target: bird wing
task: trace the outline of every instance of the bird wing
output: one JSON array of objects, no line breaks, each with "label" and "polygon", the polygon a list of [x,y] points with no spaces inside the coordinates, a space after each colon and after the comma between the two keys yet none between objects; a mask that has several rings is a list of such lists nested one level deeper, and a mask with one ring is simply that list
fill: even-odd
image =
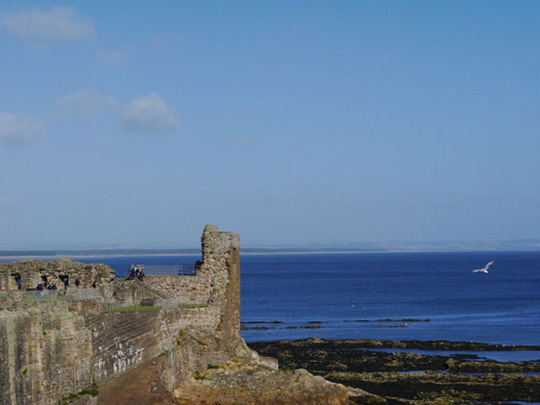
[{"label": "bird wing", "polygon": [[487,263],[485,267],[486,271],[494,262],[495,261],[491,261]]},{"label": "bird wing", "polygon": [[473,273],[482,272],[487,274],[488,272],[486,268],[481,268],[483,269],[479,269],[473,270]]}]

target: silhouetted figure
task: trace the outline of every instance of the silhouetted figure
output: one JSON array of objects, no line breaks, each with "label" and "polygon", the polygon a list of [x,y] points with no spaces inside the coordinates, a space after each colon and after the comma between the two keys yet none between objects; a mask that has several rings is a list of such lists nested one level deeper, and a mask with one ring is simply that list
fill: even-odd
[{"label": "silhouetted figure", "polygon": [[18,289],[20,290],[21,288],[21,278],[19,277],[15,279],[16,284]]},{"label": "silhouetted figure", "polygon": [[43,286],[41,283],[37,285],[36,290],[39,291],[43,291]]},{"label": "silhouetted figure", "polygon": [[78,287],[79,287],[80,283],[80,280],[77,278],[75,281],[75,286]]},{"label": "silhouetted figure", "polygon": [[139,269],[137,265],[132,265],[131,268],[129,276],[128,275],[127,280],[132,280],[139,276]]},{"label": "silhouetted figure", "polygon": [[200,270],[201,266],[202,266],[202,262],[199,260],[197,260],[195,264],[195,269],[196,271]]}]

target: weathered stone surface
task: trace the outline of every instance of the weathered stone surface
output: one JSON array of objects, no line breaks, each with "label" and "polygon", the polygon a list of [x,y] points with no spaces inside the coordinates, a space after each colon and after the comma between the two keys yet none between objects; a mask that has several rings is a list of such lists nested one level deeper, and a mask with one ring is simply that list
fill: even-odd
[{"label": "weathered stone surface", "polygon": [[[483,351],[520,350],[539,350],[539,346],[506,346],[472,342],[430,341],[323,340],[314,338],[305,340],[252,343],[252,347],[262,354],[278,357],[283,367],[292,368],[302,367],[331,381],[347,385],[351,399],[358,403],[384,403],[383,396],[390,403],[433,403],[435,399],[444,404],[485,403],[501,403],[509,401],[536,401],[540,396],[540,375],[527,375],[529,371],[535,374],[540,371],[540,365],[537,361],[501,362],[476,358]],[[363,350],[367,348],[389,348],[415,349],[424,348],[436,348],[438,352],[425,354]],[[380,396],[367,395],[363,389]],[[466,352],[480,350],[475,355]],[[446,356],[439,352],[446,351]]]},{"label": "weathered stone surface", "polygon": [[15,279],[20,278],[21,287],[20,290],[24,291],[28,289],[35,289],[38,284],[42,284],[46,288],[49,283],[55,283],[59,290],[66,289],[63,281],[67,276],[69,287],[75,287],[75,281],[78,279],[80,283],[80,288],[89,288],[95,283],[96,286],[104,285],[113,281],[115,272],[109,267],[103,264],[88,264],[72,261],[68,259],[60,259],[57,261],[37,261],[27,260],[15,262],[4,263],[0,263],[0,290],[8,290],[15,291],[19,289]]},{"label": "weathered stone surface", "polygon": [[108,379],[100,385],[99,394],[96,402],[101,405],[140,404],[151,404],[170,405],[179,403],[174,398],[171,391],[164,386],[162,377],[163,371],[167,366],[164,356],[145,362],[139,367]]},{"label": "weathered stone surface", "polygon": [[90,332],[84,328],[82,318],[66,310],[59,310],[54,303],[23,311],[12,312],[4,311],[0,313],[0,336],[2,343],[0,351],[1,356],[0,371],[0,404],[31,404],[52,403],[64,393],[77,391],[92,383],[90,359],[92,355]]},{"label": "weathered stone surface", "polygon": [[330,383],[319,377],[315,377],[305,370],[299,370],[292,372],[286,372],[270,371],[265,367],[259,365],[230,362],[222,365],[208,365],[207,370],[195,374],[190,382],[179,387],[174,392],[174,396],[180,403],[187,404],[298,404],[325,404],[332,405],[349,404],[346,388],[340,385]]},{"label": "weathered stone surface", "polygon": [[[194,376],[207,372],[209,365],[229,364],[227,375],[215,370],[212,386],[206,386],[214,404],[222,396],[247,403],[261,398],[278,403],[345,403],[346,391],[341,387],[304,372],[284,374],[275,370],[277,362],[261,358],[247,346],[240,335],[240,273],[239,238],[237,234],[222,232],[215,226],[206,226],[201,239],[203,263],[196,276],[147,276],[144,282],[137,280],[115,280],[113,271],[105,265],[91,265],[64,260],[56,262],[38,262],[28,261],[0,264],[0,281],[9,295],[0,299],[0,369],[0,404],[55,404],[62,399],[82,403],[96,403],[94,383],[120,398],[132,395],[120,391],[126,389],[124,375],[146,376],[153,382],[141,381],[133,392],[147,392],[145,403],[162,403],[168,398],[175,402],[171,392],[188,393],[200,403],[206,401],[204,388]],[[53,293],[23,292],[45,280],[63,289],[62,278],[69,277],[70,288]],[[97,400],[101,403],[109,403],[101,394]],[[14,281],[19,277],[21,281],[21,291]],[[74,279],[81,281],[78,289],[74,287]],[[154,301],[154,307],[140,304]],[[239,387],[228,394],[230,386]],[[159,390],[149,394],[146,390]]]}]

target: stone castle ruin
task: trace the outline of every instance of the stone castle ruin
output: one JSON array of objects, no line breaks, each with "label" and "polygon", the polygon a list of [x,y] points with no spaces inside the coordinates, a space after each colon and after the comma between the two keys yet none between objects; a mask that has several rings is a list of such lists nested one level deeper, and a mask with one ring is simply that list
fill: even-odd
[{"label": "stone castle ruin", "polygon": [[[0,264],[0,404],[51,404],[75,402],[80,404],[139,403],[319,403],[337,404],[348,403],[346,391],[342,386],[329,383],[304,371],[284,373],[277,371],[277,361],[262,358],[248,347],[240,335],[240,264],[239,235],[221,231],[215,226],[207,225],[201,238],[202,264],[195,276],[146,276],[144,281],[116,279],[113,270],[103,264],[85,264],[63,259],[56,261],[23,261]],[[54,282],[58,290],[35,291],[36,285],[50,286]]]}]

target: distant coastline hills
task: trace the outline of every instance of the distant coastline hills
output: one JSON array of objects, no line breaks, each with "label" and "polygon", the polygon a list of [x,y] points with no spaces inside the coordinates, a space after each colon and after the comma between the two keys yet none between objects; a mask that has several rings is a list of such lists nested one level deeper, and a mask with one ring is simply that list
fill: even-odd
[{"label": "distant coastline hills", "polygon": [[[540,240],[533,240],[496,241],[488,242],[416,242],[362,243],[324,244],[313,246],[293,246],[281,244],[269,245],[262,247],[242,247],[242,254],[286,254],[355,253],[416,252],[455,252],[478,251],[540,251]],[[200,255],[200,248],[164,249],[155,248],[149,249],[132,248],[90,249],[81,249],[35,250],[22,250],[12,249],[0,250],[0,257],[89,257],[112,256],[141,256],[150,255],[154,256],[183,255]]]}]

